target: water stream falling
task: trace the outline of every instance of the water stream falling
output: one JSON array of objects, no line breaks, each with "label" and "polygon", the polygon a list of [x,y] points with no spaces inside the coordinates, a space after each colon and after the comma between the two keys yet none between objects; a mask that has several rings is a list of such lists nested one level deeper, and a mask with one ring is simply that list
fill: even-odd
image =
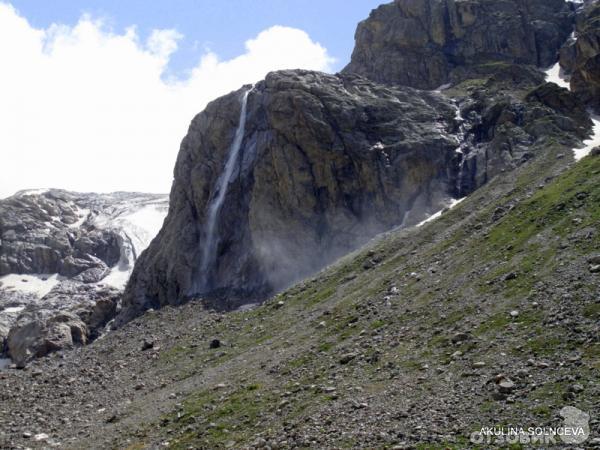
[{"label": "water stream falling", "polygon": [[459,172],[456,185],[457,193],[460,199],[462,196],[462,185],[464,173],[464,168],[469,150],[470,141],[469,140],[466,126],[466,122],[462,115],[459,105],[455,101],[453,105],[456,111],[455,114],[455,120],[459,125],[459,129],[457,135],[457,139],[459,145],[455,152],[461,155],[461,159],[459,165]]},{"label": "water stream falling", "polygon": [[248,96],[252,89],[248,89],[244,94],[242,98],[239,122],[234,139],[229,150],[229,155],[224,169],[217,181],[217,188],[213,194],[209,204],[207,219],[205,223],[205,242],[203,250],[201,266],[201,280],[199,292],[206,292],[210,287],[210,274],[216,263],[217,252],[219,237],[217,230],[220,214],[231,178],[240,152],[245,131],[247,104]]}]

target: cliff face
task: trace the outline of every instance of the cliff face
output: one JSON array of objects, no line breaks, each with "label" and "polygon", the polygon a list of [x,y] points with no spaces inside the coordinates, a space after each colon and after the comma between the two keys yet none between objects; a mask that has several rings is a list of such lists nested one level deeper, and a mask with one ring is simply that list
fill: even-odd
[{"label": "cliff face", "polygon": [[162,195],[127,193],[101,194],[87,194],[52,189],[32,191],[23,191],[0,201],[0,357],[10,356],[15,364],[22,367],[33,358],[45,355],[50,352],[84,344],[97,337],[105,325],[116,315],[121,294],[136,258],[148,244],[160,227],[167,207],[167,197]]},{"label": "cliff face", "polygon": [[239,120],[241,97],[248,87],[213,102],[194,120],[182,145],[176,168],[169,215],[162,231],[136,266],[125,297],[137,307],[159,306],[201,294],[220,297],[218,292],[237,293],[219,301],[218,306],[228,307],[258,299],[318,269],[382,231],[403,223],[415,223],[445,206],[454,193],[458,168],[457,139],[449,133],[456,125],[454,105],[438,94],[420,92],[407,88],[387,88],[354,76],[336,76],[300,71],[286,71],[271,74],[249,92],[244,137],[231,181],[227,188],[218,225],[217,260],[208,277],[201,273],[203,248],[207,245],[206,225],[209,206],[227,159]]},{"label": "cliff face", "polygon": [[[303,71],[283,71],[269,74],[265,80],[214,101],[194,119],[180,149],[171,193],[169,213],[162,231],[138,261],[124,295],[121,323],[148,309],[199,298],[215,308],[227,309],[264,300],[268,295],[316,271],[386,229],[415,224],[449,204],[454,199],[464,197],[493,178],[538,156],[545,147],[539,143],[559,141],[573,147],[587,137],[592,124],[581,101],[567,90],[544,82],[545,75],[533,65],[549,65],[557,61],[557,51],[571,32],[573,13],[563,1],[539,2],[501,1],[446,2],[401,0],[381,7],[359,26],[355,58],[342,74],[334,75]],[[397,83],[433,87],[456,78],[456,82],[444,92],[417,90]],[[367,65],[358,64],[361,53],[369,61]],[[443,58],[443,70],[431,69]]]},{"label": "cliff face", "polygon": [[[0,201],[0,277],[11,274],[55,274],[86,283],[94,283],[102,280],[117,266],[132,265],[136,257],[147,245],[157,231],[147,228],[160,228],[167,206],[166,195],[127,193],[99,194],[78,193],[54,189],[33,191],[23,191]],[[147,225],[139,222],[143,215],[151,219]]]},{"label": "cliff face", "polygon": [[560,66],[570,78],[570,87],[584,102],[598,113],[600,113],[600,4],[588,2],[578,11],[574,36],[569,41],[560,51]]},{"label": "cliff face", "polygon": [[557,52],[572,30],[573,14],[572,7],[563,0],[471,0],[467,1],[445,0],[397,0],[392,3],[383,5],[373,11],[368,19],[360,23],[355,36],[356,44],[351,61],[344,71],[360,74],[378,82],[398,84],[424,89],[434,89],[445,84],[471,78],[481,65],[498,62],[507,62],[547,67],[555,62]]}]

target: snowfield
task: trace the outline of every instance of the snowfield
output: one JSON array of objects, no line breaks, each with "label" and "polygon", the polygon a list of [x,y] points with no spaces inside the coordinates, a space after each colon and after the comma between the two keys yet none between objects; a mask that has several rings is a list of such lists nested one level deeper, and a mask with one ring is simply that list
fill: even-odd
[{"label": "snowfield", "polygon": [[[74,194],[74,199],[68,206],[73,212],[77,220],[72,223],[64,222],[60,216],[50,214],[44,209],[43,196],[52,191],[48,189],[19,191],[16,196],[40,196],[39,207],[50,215],[49,220],[44,223],[46,231],[51,234],[58,229],[66,227],[76,233],[80,229],[112,230],[121,237],[120,260],[99,283],[121,289],[125,287],[137,258],[147,247],[161,228],[168,209],[168,195],[122,193],[100,194]],[[5,297],[10,293],[27,294],[27,297],[41,299],[65,279],[57,274],[9,274],[0,277],[0,288]]]},{"label": "snowfield", "polygon": [[37,298],[42,298],[56,286],[62,279],[58,274],[38,274],[32,275],[11,274],[0,277],[0,287],[10,291],[16,291],[28,294],[34,294]]}]

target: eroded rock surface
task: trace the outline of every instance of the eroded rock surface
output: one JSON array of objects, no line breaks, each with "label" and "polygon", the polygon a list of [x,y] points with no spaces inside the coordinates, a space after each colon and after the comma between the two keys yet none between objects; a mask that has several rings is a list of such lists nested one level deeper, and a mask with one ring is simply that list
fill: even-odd
[{"label": "eroded rock surface", "polygon": [[367,19],[359,24],[355,37],[356,44],[351,61],[344,71],[362,75],[379,82],[405,85],[425,89],[434,89],[447,83],[453,83],[469,78],[487,64],[501,62],[528,64],[544,67],[552,65],[556,60],[556,54],[572,30],[573,14],[574,7],[563,0],[474,0],[467,1],[449,0],[397,0],[376,8]]},{"label": "eroded rock surface", "polygon": [[121,293],[136,258],[158,231],[167,208],[167,198],[163,195],[125,193],[103,194],[84,194],[52,189],[33,191],[23,191],[0,202],[0,356],[10,356],[17,365],[23,366],[32,359],[56,350],[84,344],[98,336],[102,329],[117,313]]},{"label": "eroded rock surface", "polygon": [[305,71],[284,71],[270,74],[249,93],[245,134],[232,181],[228,187],[219,225],[218,264],[211,268],[208,286],[199,285],[202,250],[206,237],[207,210],[239,122],[240,100],[245,88],[215,101],[193,121],[178,157],[168,219],[158,238],[137,264],[127,289],[127,306],[143,309],[182,301],[185,297],[227,290],[229,303],[219,302],[220,307],[231,307],[266,295],[318,269],[382,231],[407,221],[414,224],[443,207],[454,194],[458,167],[457,141],[450,131],[455,125],[455,109],[449,100],[436,93],[424,93],[408,88],[388,88],[354,76],[337,76]]},{"label": "eroded rock surface", "polygon": [[570,76],[571,90],[576,94],[597,113],[600,113],[600,3],[587,1],[580,9],[577,17],[575,34],[560,51],[560,64],[565,73]]},{"label": "eroded rock surface", "polygon": [[543,146],[533,146],[541,140],[558,138],[573,145],[588,134],[591,123],[580,101],[567,90],[544,84],[544,74],[530,66],[501,64],[481,74],[475,85],[459,86],[449,94],[381,85],[356,75],[329,75],[304,71],[273,72],[249,92],[241,150],[219,216],[215,263],[203,274],[203,250],[207,244],[206,222],[240,119],[241,100],[248,87],[216,100],[195,118],[179,152],[168,217],[160,234],[138,261],[126,290],[121,323],[145,310],[200,297],[218,309],[229,309],[258,301],[317,270],[383,231],[417,223],[449,204],[450,199],[463,197],[495,177],[535,157]]}]

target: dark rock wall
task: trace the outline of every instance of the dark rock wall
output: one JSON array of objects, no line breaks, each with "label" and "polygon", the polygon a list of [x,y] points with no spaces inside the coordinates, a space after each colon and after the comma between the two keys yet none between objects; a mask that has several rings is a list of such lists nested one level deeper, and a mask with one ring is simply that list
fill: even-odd
[{"label": "dark rock wall", "polygon": [[69,277],[74,277],[89,269],[98,269],[102,271],[116,264],[120,256],[120,243],[118,234],[109,230],[100,230],[93,228],[73,227],[80,219],[78,213],[87,206],[84,197],[64,191],[52,190],[41,195],[22,193],[0,201],[0,276],[12,273],[31,274],[47,274],[56,273]]},{"label": "dark rock wall", "polygon": [[[400,0],[376,9],[357,29],[357,44],[351,64],[338,76],[297,70],[271,73],[249,93],[243,148],[220,214],[216,263],[209,274],[200,274],[208,206],[224,166],[239,120],[240,102],[245,88],[216,100],[194,119],[182,144],[175,169],[169,214],[159,236],[139,259],[124,295],[124,309],[119,320],[125,321],[147,309],[200,297],[216,308],[227,309],[262,300],[272,293],[314,272],[379,233],[399,225],[413,225],[442,207],[449,198],[463,197],[495,177],[537,156],[547,142],[574,146],[589,133],[591,122],[580,99],[565,89],[544,82],[544,75],[536,66],[549,66],[557,61],[559,48],[567,41],[575,19],[574,6],[561,0],[472,0]],[[448,92],[419,91],[405,85],[430,89],[449,82],[454,84]],[[209,288],[198,281],[209,278]]]},{"label": "dark rock wall", "polygon": [[356,44],[351,61],[344,71],[360,74],[378,82],[404,85],[424,89],[434,89],[442,85],[472,77],[472,71],[478,66],[496,62],[507,62],[545,67],[554,63],[558,51],[572,30],[573,8],[563,0],[397,0],[392,3],[383,5],[373,11],[368,19],[359,24],[355,36]]},{"label": "dark rock wall", "polygon": [[600,4],[596,2],[587,2],[585,6],[580,9],[577,16],[575,36],[560,50],[560,60],[561,68],[571,77],[570,81],[571,89],[590,107],[600,114]]},{"label": "dark rock wall", "polygon": [[[458,169],[457,140],[448,132],[453,126],[455,111],[450,102],[438,94],[421,92],[408,88],[388,88],[355,76],[336,76],[304,71],[283,71],[269,74],[249,95],[247,120],[242,152],[221,213],[217,266],[212,269],[212,295],[222,291],[230,294],[218,303],[222,308],[258,299],[313,272],[377,234],[407,220],[413,223],[441,208],[454,191]],[[198,283],[208,201],[223,167],[237,125],[242,90],[214,101],[194,120],[182,145],[176,168],[168,219],[159,236],[137,264],[126,292],[126,303],[142,308],[176,302],[200,293]]]}]

